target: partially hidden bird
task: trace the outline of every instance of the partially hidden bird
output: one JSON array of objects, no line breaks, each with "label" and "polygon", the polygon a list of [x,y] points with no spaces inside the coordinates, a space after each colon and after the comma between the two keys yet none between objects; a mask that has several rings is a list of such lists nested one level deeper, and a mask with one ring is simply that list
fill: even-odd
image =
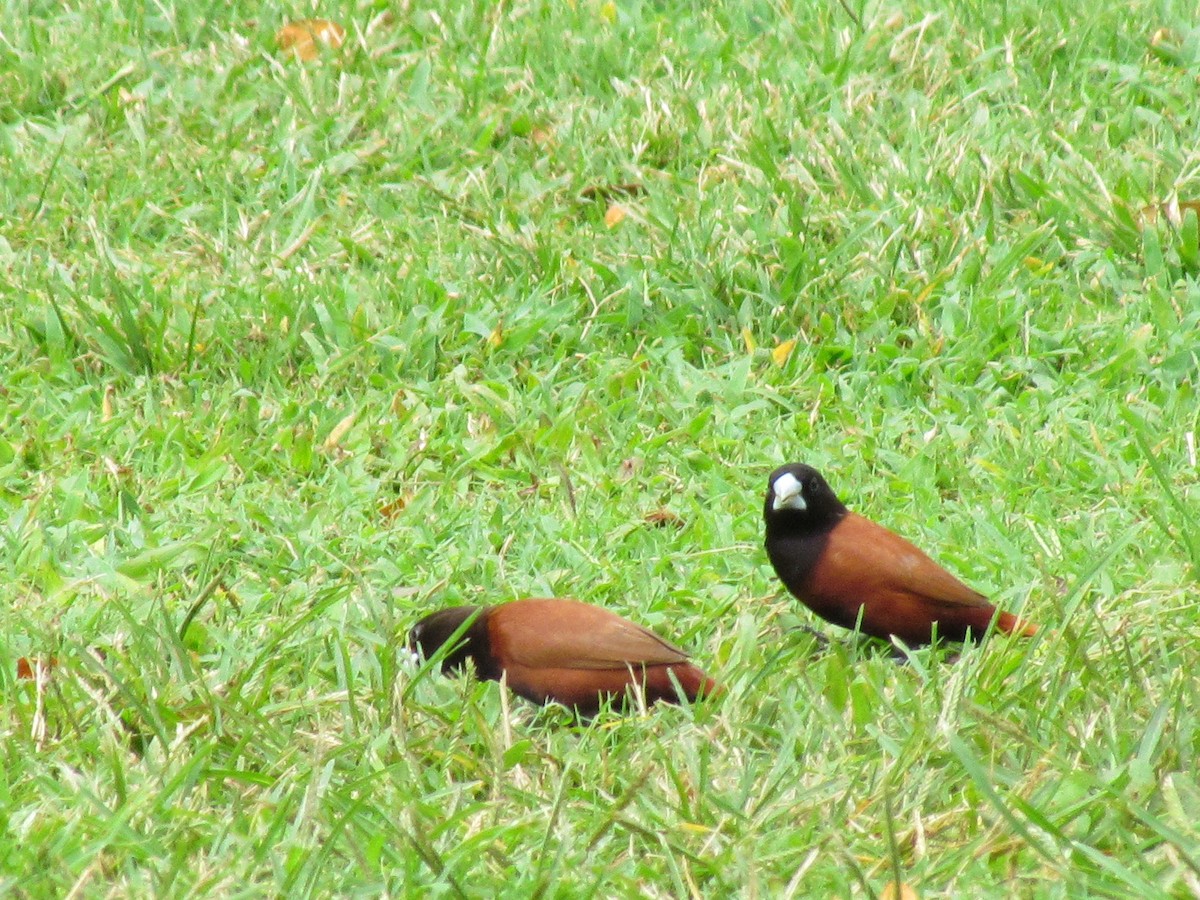
[{"label": "partially hidden bird", "polygon": [[460,606],[431,613],[412,626],[409,638],[410,649],[428,659],[470,620],[442,663],[443,672],[459,671],[469,658],[480,678],[499,681],[503,677],[511,691],[537,704],[557,702],[587,716],[594,715],[607,700],[620,707],[639,691],[648,705],[658,701],[679,702],[681,693],[689,702],[721,691],[717,684],[690,661],[688,654],[649,630],[600,607],[569,599],[529,598],[486,607]]},{"label": "partially hidden bird", "polygon": [[996,609],[985,597],[956,578],[910,542],[873,521],[848,510],[816,469],[794,462],[778,468],[769,477],[764,509],[766,551],[774,570],[788,590],[820,617],[837,625],[886,640],[894,637],[911,646],[931,643],[935,637],[953,642],[982,637],[993,623],[1001,632],[1026,636],[1035,634],[1038,626]]}]

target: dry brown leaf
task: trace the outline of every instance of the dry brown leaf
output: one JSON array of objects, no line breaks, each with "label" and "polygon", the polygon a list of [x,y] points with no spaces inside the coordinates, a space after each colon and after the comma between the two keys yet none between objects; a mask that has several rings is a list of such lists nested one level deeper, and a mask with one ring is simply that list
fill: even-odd
[{"label": "dry brown leaf", "polygon": [[636,182],[632,182],[614,185],[593,185],[586,188],[580,193],[580,198],[587,201],[610,200],[615,197],[622,196],[631,197],[645,194],[646,190],[643,184]]},{"label": "dry brown leaf", "polygon": [[617,226],[626,218],[628,214],[624,207],[618,204],[611,204],[608,208],[604,216],[604,222],[607,227],[611,229]]},{"label": "dry brown leaf", "polygon": [[1182,225],[1187,212],[1191,211],[1200,217],[1200,201],[1190,200],[1178,200],[1176,199],[1164,204],[1164,212],[1169,221],[1174,225],[1178,226]]},{"label": "dry brown leaf", "polygon": [[644,466],[644,460],[637,457],[631,457],[622,461],[619,467],[617,475],[619,480],[628,480],[634,477]]},{"label": "dry brown leaf", "polygon": [[382,519],[389,522],[395,519],[406,507],[411,499],[411,495],[401,495],[388,502],[381,505],[379,509],[379,514]]},{"label": "dry brown leaf", "polygon": [[340,48],[344,42],[345,32],[343,27],[332,21],[321,19],[307,19],[290,22],[281,28],[275,38],[281,51],[290,51],[292,55],[301,60],[308,61],[315,59],[325,47],[333,49]]},{"label": "dry brown leaf", "polygon": [[1147,228],[1163,220],[1177,228],[1183,225],[1183,217],[1187,215],[1189,211],[1195,212],[1196,216],[1200,216],[1200,200],[1190,200],[1170,199],[1163,203],[1153,203],[1147,206],[1143,206],[1138,212],[1139,219],[1142,227]]},{"label": "dry brown leaf", "polygon": [[57,657],[50,656],[45,658],[39,657],[30,658],[22,657],[17,660],[17,679],[35,679],[35,674],[48,673],[58,666]]},{"label": "dry brown leaf", "polygon": [[322,450],[328,452],[337,448],[347,433],[351,429],[355,422],[357,416],[357,412],[351,412],[335,425],[322,444]]},{"label": "dry brown leaf", "polygon": [[660,508],[648,512],[643,518],[644,522],[655,527],[663,527],[670,526],[676,528],[682,528],[685,523],[683,518],[677,514],[664,508]]},{"label": "dry brown leaf", "polygon": [[131,467],[124,465],[118,463],[110,457],[104,456],[102,461],[105,468],[111,476],[117,479],[121,479],[133,473]]}]

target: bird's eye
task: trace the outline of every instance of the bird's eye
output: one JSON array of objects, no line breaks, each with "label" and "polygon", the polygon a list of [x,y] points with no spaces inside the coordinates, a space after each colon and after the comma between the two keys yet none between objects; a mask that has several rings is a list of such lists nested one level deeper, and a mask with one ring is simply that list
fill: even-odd
[{"label": "bird's eye", "polygon": [[818,487],[817,478],[810,478],[807,488],[810,493],[815,493]]}]

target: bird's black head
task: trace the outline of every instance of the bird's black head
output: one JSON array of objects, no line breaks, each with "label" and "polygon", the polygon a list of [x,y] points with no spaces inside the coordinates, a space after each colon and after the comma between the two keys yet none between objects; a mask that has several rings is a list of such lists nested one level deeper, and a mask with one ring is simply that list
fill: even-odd
[{"label": "bird's black head", "polygon": [[792,463],[776,469],[769,477],[764,507],[764,517],[768,533],[778,529],[785,529],[790,532],[817,532],[829,529],[848,513],[847,508],[839,499],[819,472],[806,464]]},{"label": "bird's black head", "polygon": [[414,653],[418,653],[426,659],[430,658],[474,615],[474,620],[458,638],[455,645],[442,662],[442,671],[447,672],[461,668],[468,658],[475,658],[477,653],[486,652],[487,633],[486,628],[485,610],[477,606],[461,606],[445,609],[428,615],[415,624],[409,633],[409,647]]}]

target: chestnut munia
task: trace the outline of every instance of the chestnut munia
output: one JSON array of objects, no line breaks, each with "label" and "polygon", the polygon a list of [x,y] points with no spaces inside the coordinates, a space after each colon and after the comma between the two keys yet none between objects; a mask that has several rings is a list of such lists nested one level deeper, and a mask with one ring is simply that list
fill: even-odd
[{"label": "chestnut munia", "polygon": [[884,639],[895,637],[910,645],[929,644],[935,634],[942,639],[963,642],[969,635],[981,638],[992,623],[1002,632],[1031,636],[1038,627],[997,609],[981,594],[968,587],[908,541],[877,524],[848,510],[816,469],[795,462],[781,467],[770,474],[764,508],[767,556],[787,589],[818,615],[832,623]]},{"label": "chestnut munia", "polygon": [[678,702],[681,693],[690,701],[718,690],[716,683],[690,662],[686,653],[645,628],[604,609],[570,599],[524,599],[489,607],[463,606],[437,611],[420,620],[410,632],[410,646],[428,659],[474,615],[458,643],[444,658],[443,671],[454,671],[471,659],[480,678],[505,681],[515,693],[536,703],[558,702],[586,715],[594,714],[606,699],[622,703],[634,691],[642,691],[648,704],[658,701]]}]

